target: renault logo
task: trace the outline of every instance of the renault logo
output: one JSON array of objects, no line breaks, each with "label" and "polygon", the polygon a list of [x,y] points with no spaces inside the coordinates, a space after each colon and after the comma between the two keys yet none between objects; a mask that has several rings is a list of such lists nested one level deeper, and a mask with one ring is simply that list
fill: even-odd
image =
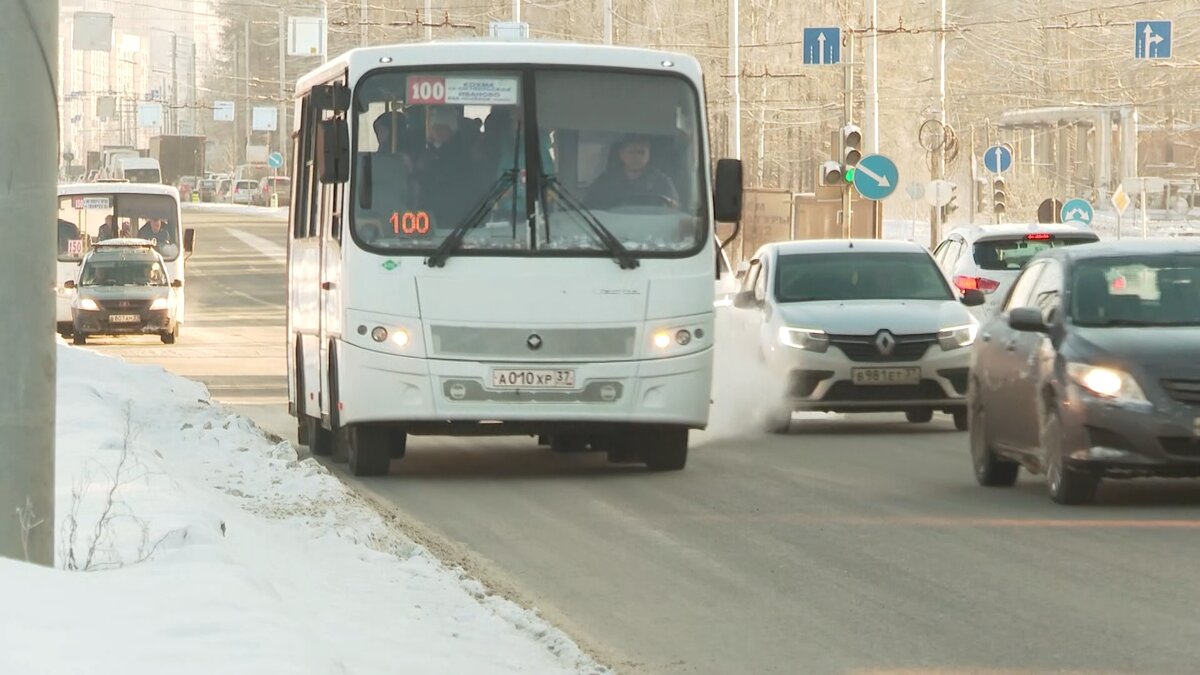
[{"label": "renault logo", "polygon": [[537,334],[531,334],[527,339],[526,343],[529,349],[535,351],[541,348],[543,341],[541,337]]},{"label": "renault logo", "polygon": [[894,350],[896,343],[895,337],[888,330],[881,330],[876,337],[874,343],[881,356],[890,356]]}]

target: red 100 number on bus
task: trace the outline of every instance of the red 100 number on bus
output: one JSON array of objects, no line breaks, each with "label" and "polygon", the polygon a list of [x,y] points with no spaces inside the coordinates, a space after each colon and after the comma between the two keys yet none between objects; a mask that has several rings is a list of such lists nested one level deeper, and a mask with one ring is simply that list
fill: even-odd
[{"label": "red 100 number on bus", "polygon": [[446,99],[446,88],[445,77],[417,77],[408,77],[408,105],[444,104]]}]

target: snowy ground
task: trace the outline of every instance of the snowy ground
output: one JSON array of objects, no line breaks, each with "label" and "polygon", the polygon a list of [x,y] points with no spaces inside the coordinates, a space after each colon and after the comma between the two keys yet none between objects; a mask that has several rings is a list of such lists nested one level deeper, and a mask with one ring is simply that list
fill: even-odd
[{"label": "snowy ground", "polygon": [[480,584],[449,568],[387,526],[381,516],[311,459],[299,461],[293,448],[211,402],[203,386],[152,367],[131,365],[87,351],[59,346],[57,570],[0,559],[0,673],[214,673],[231,674],[454,673],[605,673],[565,636],[533,614],[489,593]]},{"label": "snowy ground", "polygon": [[182,211],[207,212],[234,215],[243,215],[281,219],[286,219],[288,212],[288,206],[283,206],[276,208],[231,204],[225,203],[181,202]]}]

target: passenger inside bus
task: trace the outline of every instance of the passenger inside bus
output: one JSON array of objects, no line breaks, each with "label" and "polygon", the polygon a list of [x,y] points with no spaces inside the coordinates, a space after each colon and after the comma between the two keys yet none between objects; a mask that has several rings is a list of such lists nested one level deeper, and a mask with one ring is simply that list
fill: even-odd
[{"label": "passenger inside bus", "polygon": [[115,238],[117,234],[117,228],[115,216],[111,215],[106,216],[104,222],[99,228],[97,236],[97,241],[104,241]]},{"label": "passenger inside bus", "polygon": [[668,175],[651,165],[651,142],[646,136],[628,135],[615,146],[615,157],[610,159],[609,167],[589,187],[586,202],[589,208],[606,210],[616,207],[635,205],[679,207],[679,196],[672,180]]},{"label": "passenger inside bus", "polygon": [[431,108],[428,143],[418,163],[420,204],[423,210],[431,214],[433,226],[442,229],[451,229],[464,219],[473,205],[463,198],[463,178],[467,175],[470,167],[468,138],[466,133],[460,134],[461,111],[445,106]]}]

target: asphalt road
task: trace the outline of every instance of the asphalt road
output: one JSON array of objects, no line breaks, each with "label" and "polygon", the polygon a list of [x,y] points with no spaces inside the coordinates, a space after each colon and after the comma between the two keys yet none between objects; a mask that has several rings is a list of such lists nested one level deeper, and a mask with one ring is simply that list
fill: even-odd
[{"label": "asphalt road", "polygon": [[[1025,475],[1014,489],[982,489],[972,482],[965,434],[954,432],[946,417],[927,425],[909,425],[899,415],[795,421],[790,435],[697,442],[687,470],[669,475],[607,465],[597,455],[555,456],[528,439],[415,439],[387,478],[348,482],[396,510],[427,541],[534,605],[624,673],[1199,672],[1200,655],[1200,482],[1105,482],[1097,507],[1069,508],[1051,504],[1039,479]],[[283,343],[284,225],[255,217],[188,214],[185,219],[200,232],[188,279],[189,320],[178,344],[168,347],[147,339],[96,341],[98,349],[206,381],[216,397],[250,414],[263,427],[294,440],[294,423],[287,416]]]}]

